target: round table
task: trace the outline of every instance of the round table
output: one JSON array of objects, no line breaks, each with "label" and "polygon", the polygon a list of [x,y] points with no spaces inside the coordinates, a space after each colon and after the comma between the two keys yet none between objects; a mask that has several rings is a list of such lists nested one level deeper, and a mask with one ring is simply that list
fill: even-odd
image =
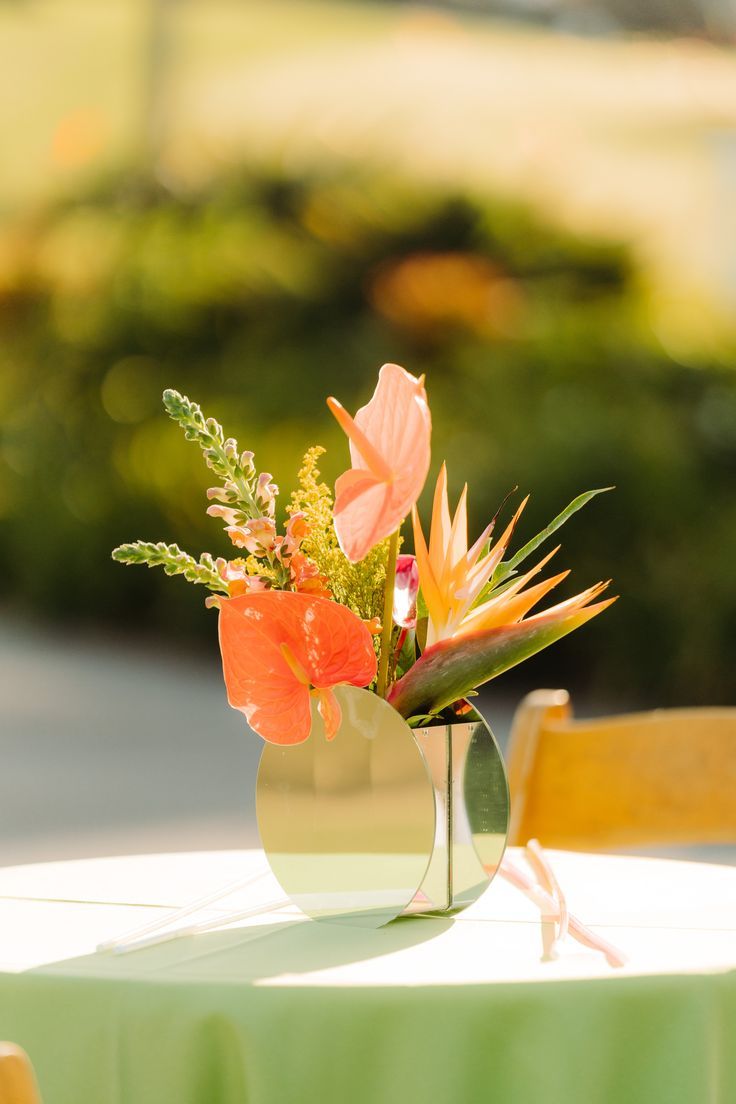
[{"label": "round table", "polygon": [[[46,1104],[425,1104],[579,1104],[724,1104],[736,1100],[736,868],[627,857],[549,852],[572,913],[627,954],[628,965],[615,971],[597,954],[570,941],[557,961],[543,962],[539,911],[521,893],[497,878],[477,904],[455,918],[407,918],[376,931],[305,920],[293,907],[122,956],[95,952],[97,944],[262,867],[264,858],[258,850],[114,858],[7,868],[0,873],[0,1036],[24,1045],[35,1064]],[[266,878],[204,912],[214,918],[275,894]]]}]

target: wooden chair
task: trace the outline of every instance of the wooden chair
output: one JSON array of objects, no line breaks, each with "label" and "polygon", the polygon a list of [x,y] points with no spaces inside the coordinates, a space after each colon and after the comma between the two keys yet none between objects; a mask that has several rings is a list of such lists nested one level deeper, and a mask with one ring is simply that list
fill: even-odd
[{"label": "wooden chair", "polygon": [[11,1043],[0,1042],[0,1104],[42,1104],[31,1062],[25,1052],[19,1047]]},{"label": "wooden chair", "polygon": [[511,796],[510,844],[522,844],[535,837],[545,846],[574,850],[608,850],[649,845],[723,843],[736,843],[736,707],[663,710],[579,721],[573,720],[569,696],[566,690],[538,690],[526,696],[515,713],[507,758]]}]

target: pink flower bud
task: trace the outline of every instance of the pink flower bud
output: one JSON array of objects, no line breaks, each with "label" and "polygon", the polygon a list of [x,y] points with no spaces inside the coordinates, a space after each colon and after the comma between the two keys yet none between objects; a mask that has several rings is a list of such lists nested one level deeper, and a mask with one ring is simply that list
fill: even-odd
[{"label": "pink flower bud", "polygon": [[256,575],[249,575],[244,567],[236,563],[223,561],[218,561],[218,569],[221,576],[227,584],[230,598],[244,594],[257,592],[267,589],[267,581]]},{"label": "pink flower bud", "polygon": [[407,554],[397,556],[397,562],[393,605],[393,619],[396,624],[404,628],[415,628],[417,621],[416,604],[419,585],[419,574],[415,556]]},{"label": "pink flower bud", "polygon": [[285,537],[283,547],[283,551],[285,555],[290,556],[294,554],[299,548],[302,542],[309,532],[309,527],[306,521],[305,516],[302,512],[297,512],[292,514],[286,526]]},{"label": "pink flower bud", "polygon": [[269,516],[273,516],[275,512],[275,498],[278,493],[278,488],[272,481],[272,473],[264,472],[259,475],[256,488],[255,495],[256,502],[262,507]]},{"label": "pink flower bud", "polygon": [[266,516],[250,520],[244,525],[238,526],[232,525],[227,527],[226,531],[237,548],[244,548],[250,553],[258,556],[273,552],[276,545],[276,534],[275,525],[272,519]]},{"label": "pink flower bud", "polygon": [[249,532],[246,528],[232,525],[226,527],[226,531],[235,547],[240,548],[247,548],[247,541],[249,537]]},{"label": "pink flower bud", "polygon": [[237,511],[225,505],[216,504],[208,507],[206,512],[208,516],[221,518],[231,527],[236,526],[237,518]]}]

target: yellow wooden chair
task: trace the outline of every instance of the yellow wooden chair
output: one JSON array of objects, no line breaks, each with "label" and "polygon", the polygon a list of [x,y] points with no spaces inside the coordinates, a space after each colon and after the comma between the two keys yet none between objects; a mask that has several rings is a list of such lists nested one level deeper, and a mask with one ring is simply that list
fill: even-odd
[{"label": "yellow wooden chair", "polygon": [[574,850],[610,850],[655,845],[736,843],[736,708],[709,708],[660,710],[585,720],[573,720],[569,694],[564,690],[538,690],[526,696],[515,713],[507,759],[511,794],[510,844],[522,844],[534,837],[546,846]]},{"label": "yellow wooden chair", "polygon": [[42,1104],[31,1062],[25,1052],[19,1047],[10,1043],[0,1042],[0,1104]]}]

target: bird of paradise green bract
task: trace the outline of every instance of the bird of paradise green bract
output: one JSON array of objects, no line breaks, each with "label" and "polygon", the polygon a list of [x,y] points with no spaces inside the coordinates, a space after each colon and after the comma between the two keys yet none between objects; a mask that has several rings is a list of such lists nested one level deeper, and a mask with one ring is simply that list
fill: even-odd
[{"label": "bird of paradise green bract", "polygon": [[507,627],[477,632],[441,641],[426,650],[418,660],[392,688],[389,697],[390,704],[406,719],[433,714],[467,696],[469,692],[545,648],[595,616],[614,602],[615,597],[582,608],[539,614]]}]

